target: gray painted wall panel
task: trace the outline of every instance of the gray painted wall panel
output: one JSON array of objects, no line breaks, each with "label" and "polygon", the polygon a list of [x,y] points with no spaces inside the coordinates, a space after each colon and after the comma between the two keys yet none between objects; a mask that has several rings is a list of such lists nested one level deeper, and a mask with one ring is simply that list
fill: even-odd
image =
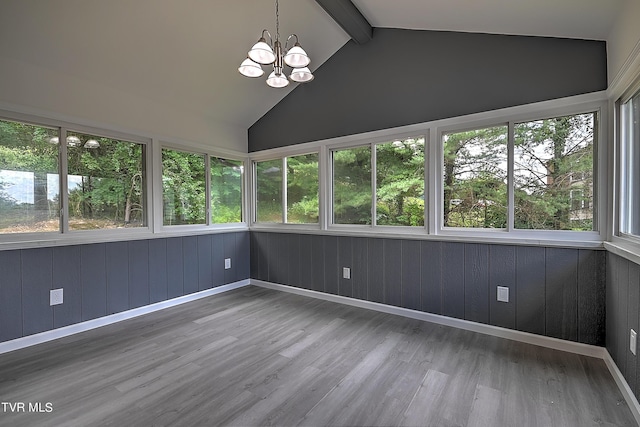
[{"label": "gray painted wall panel", "polygon": [[546,284],[545,293],[545,304],[546,334],[552,337],[574,341],[577,341],[577,307],[578,253],[575,249],[546,248],[545,276]]},{"label": "gray painted wall panel", "polygon": [[257,232],[253,232],[248,234],[251,242],[250,245],[250,277],[260,280],[262,279],[259,273],[258,259],[260,252],[257,246],[256,242],[258,233]]},{"label": "gray painted wall panel", "polygon": [[325,247],[325,292],[332,294],[337,295],[339,290],[338,279],[339,281],[338,262],[338,239],[334,236],[323,236]]},{"label": "gray painted wall panel", "polygon": [[286,237],[286,249],[289,261],[288,264],[288,273],[289,283],[293,286],[301,287],[300,272],[301,267],[300,262],[301,257],[300,248],[300,235],[294,234],[288,234]]},{"label": "gray painted wall panel", "polygon": [[183,272],[184,282],[183,284],[184,294],[188,294],[196,292],[199,290],[199,285],[198,248],[197,235],[182,238],[183,244]]},{"label": "gray painted wall panel", "polygon": [[606,275],[607,279],[606,296],[606,347],[612,358],[619,367],[619,360],[617,356],[617,334],[618,326],[621,322],[618,318],[620,314],[618,308],[618,288],[619,290],[618,276],[619,264],[624,261],[619,257],[609,252],[607,254],[607,266]]},{"label": "gray painted wall panel", "polygon": [[300,277],[301,287],[307,289],[312,289],[313,280],[312,261],[312,256],[313,236],[304,234],[300,236]]},{"label": "gray painted wall panel", "polygon": [[[249,152],[412,124],[603,90],[607,89],[607,58],[605,42],[554,38],[375,28],[373,40],[363,45],[348,42],[314,72],[316,79],[308,85],[300,85],[248,129]],[[418,73],[400,73],[397,64],[410,64]]]},{"label": "gray painted wall panel", "polygon": [[[225,249],[226,240],[223,238],[229,234],[216,234],[212,236],[212,261],[211,265],[212,273],[212,283],[211,287],[215,287],[220,286],[226,283],[232,283],[230,282],[226,282],[227,277],[228,278],[233,281],[234,275],[226,276],[224,267]],[[234,268],[232,261],[232,269]]]},{"label": "gray painted wall panel", "polygon": [[393,239],[384,239],[384,258],[381,263],[384,265],[384,303],[396,306],[402,306],[402,241]]},{"label": "gray painted wall panel", "polygon": [[421,282],[422,310],[426,312],[437,314],[442,314],[442,243],[433,241],[423,241],[421,244],[421,269],[422,273]]},{"label": "gray painted wall panel", "polygon": [[[408,239],[314,235],[300,234],[300,259],[309,259],[310,269],[301,267],[301,276],[310,270],[309,282],[326,283],[336,270],[340,285],[348,281],[340,279],[342,268],[351,262],[353,297],[457,317],[476,322],[529,331],[543,335],[563,336],[570,340],[593,344],[602,343],[604,338],[604,252],[599,250],[554,248],[451,242],[423,241]],[[269,246],[270,250],[277,250],[277,255],[270,257],[277,264],[277,257],[293,260],[292,252],[299,252],[292,234],[258,232],[270,235],[264,239],[275,239],[286,235],[285,247]],[[496,302],[496,288],[499,284],[510,289],[510,302]],[[311,247],[311,255],[305,255],[304,248]],[[292,277],[284,285],[294,286]],[[443,313],[443,301],[447,310]],[[577,286],[584,279],[585,283]]]},{"label": "gray painted wall panel", "polygon": [[168,283],[167,260],[167,239],[151,239],[149,242],[149,286],[150,302],[153,303],[162,301],[168,299]]},{"label": "gray painted wall panel", "polygon": [[465,244],[464,249],[464,265],[465,295],[464,299],[465,303],[465,319],[477,322],[489,324],[489,250],[488,245],[482,244]]},{"label": "gray painted wall panel", "polygon": [[313,235],[311,240],[312,248],[312,257],[311,261],[312,273],[311,289],[317,291],[324,292],[325,268],[325,253],[324,246],[325,242],[323,236]]},{"label": "gray painted wall panel", "polygon": [[[516,328],[516,311],[515,311],[517,295],[516,288],[516,247],[512,246],[490,245],[489,249],[490,257],[489,275],[490,293],[490,317],[489,324],[496,326],[514,329]],[[497,302],[497,286],[504,286],[509,288],[509,302]]]},{"label": "gray painted wall panel", "polygon": [[[639,317],[640,295],[640,266],[630,262],[628,270],[628,278],[629,282],[628,291],[628,299],[627,322],[625,331],[628,335],[631,329],[640,333]],[[633,355],[628,348],[625,350],[626,356],[626,375],[627,381],[631,389],[636,393],[638,389],[637,380],[637,355]]]},{"label": "gray painted wall panel", "polygon": [[[212,266],[213,270],[221,271],[223,275],[223,282],[219,283],[214,282],[216,285],[232,283],[237,281],[237,267],[239,260],[237,255],[236,240],[235,232],[222,235],[214,235],[213,240],[223,243],[223,253],[218,256],[214,256],[214,261]],[[227,258],[231,259],[231,269],[225,269],[225,265],[224,263]]]},{"label": "gray painted wall panel", "polygon": [[339,295],[349,297],[353,297],[353,279],[343,279],[342,269],[345,267],[353,269],[353,262],[352,241],[351,237],[342,237],[338,237],[338,262],[337,267],[338,275]]},{"label": "gray painted wall panel", "polygon": [[213,286],[213,277],[212,272],[213,268],[212,261],[213,256],[212,241],[212,235],[199,235],[197,238],[198,282],[198,291],[209,289]]},{"label": "gray painted wall panel", "polygon": [[604,346],[605,328],[605,285],[606,281],[605,272],[605,259],[606,253],[602,251],[579,250],[578,273],[578,302],[577,306],[578,318],[578,341],[584,343],[593,345]]},{"label": "gray painted wall panel", "polygon": [[0,251],[0,342],[18,338],[23,336],[22,317],[22,289],[21,266],[21,251]]},{"label": "gray painted wall panel", "polygon": [[627,368],[626,362],[629,346],[629,331],[627,328],[629,288],[629,267],[630,263],[626,260],[618,264],[618,283],[619,285],[616,309],[619,313],[617,317],[618,332],[617,347],[616,353],[617,357],[616,363],[625,377],[627,377],[626,367]]},{"label": "gray painted wall panel", "polygon": [[640,363],[638,355],[634,356],[629,349],[629,329],[633,327],[640,328],[640,266],[612,253],[606,253],[606,328],[607,332],[606,337],[607,349],[632,390],[637,399],[640,395]]},{"label": "gray painted wall panel", "polygon": [[[191,236],[162,239],[140,240],[19,250],[0,251],[0,342],[69,325],[180,296],[184,294],[183,283],[185,277],[198,277],[198,259],[211,259],[211,251],[210,240]],[[243,273],[236,267],[234,281],[249,278],[249,232],[235,232],[215,235],[220,244],[219,257],[221,275],[224,269],[223,259],[224,253],[236,253],[235,257],[244,259]],[[49,306],[49,290],[57,288],[64,288],[64,304],[53,307]],[[187,257],[182,246],[184,241],[188,242]],[[187,265],[184,260],[189,258],[196,261]]]},{"label": "gray painted wall panel", "polygon": [[82,321],[82,291],[80,277],[80,246],[63,246],[53,248],[53,278],[52,289],[63,288],[63,304],[53,306],[54,320],[53,328],[57,328],[67,326]]},{"label": "gray painted wall panel", "polygon": [[370,238],[368,241],[368,260],[369,266],[368,275],[369,279],[368,290],[368,297],[369,301],[383,303],[385,294],[384,283],[384,240],[375,238]]},{"label": "gray painted wall panel", "polygon": [[518,246],[516,252],[516,329],[523,331],[543,335],[545,334],[545,248]]},{"label": "gray painted wall panel", "polygon": [[402,274],[401,295],[402,307],[417,310],[421,310],[421,245],[419,241],[411,240],[402,240]]},{"label": "gray painted wall panel", "polygon": [[111,314],[123,311],[130,308],[129,295],[129,254],[127,242],[115,242],[106,244],[106,265],[107,287],[107,314]]},{"label": "gray painted wall panel", "polygon": [[250,242],[250,232],[236,232],[236,256],[237,260],[236,265],[236,281],[248,279],[250,276],[250,255],[251,251]]},{"label": "gray painted wall panel", "polygon": [[81,273],[82,295],[82,320],[85,321],[104,316],[107,314],[107,294],[106,271],[106,251],[105,244],[101,244],[81,245]]},{"label": "gray painted wall panel", "polygon": [[354,237],[352,240],[352,252],[353,256],[352,260],[351,279],[353,288],[353,297],[359,299],[368,300],[368,290],[367,290],[369,279],[368,272],[368,243],[369,239]]},{"label": "gray painted wall panel", "polygon": [[173,298],[184,295],[184,268],[183,245],[183,239],[179,237],[177,238],[171,238],[167,239],[167,269],[168,291],[168,298]]},{"label": "gray painted wall panel", "polygon": [[269,280],[269,266],[268,262],[269,250],[268,243],[269,245],[269,239],[268,241],[269,233],[255,233],[256,237],[255,245],[258,255],[257,260],[258,278],[262,280]]},{"label": "gray painted wall panel", "polygon": [[150,304],[150,300],[149,265],[149,243],[147,240],[129,241],[129,304],[130,308],[136,308]]},{"label": "gray painted wall panel", "polygon": [[446,316],[463,319],[465,318],[465,307],[464,300],[465,294],[464,243],[446,242],[442,244],[442,293],[443,297],[442,314]]},{"label": "gray painted wall panel", "polygon": [[52,272],[53,252],[52,248],[33,249],[23,250],[21,258],[22,278],[23,326],[23,334],[28,335],[37,333],[52,329],[53,325],[53,310],[49,303],[49,292],[52,288]]}]

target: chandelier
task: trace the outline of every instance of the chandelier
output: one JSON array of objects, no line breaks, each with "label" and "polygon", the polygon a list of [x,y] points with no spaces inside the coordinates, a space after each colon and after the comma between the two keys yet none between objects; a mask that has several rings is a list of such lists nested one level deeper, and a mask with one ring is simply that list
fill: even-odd
[{"label": "chandelier", "polygon": [[[296,34],[289,35],[286,41],[284,49],[281,44],[279,34],[279,15],[278,0],[276,0],[276,38],[274,42],[270,33],[265,28],[262,32],[261,37],[248,53],[248,57],[243,61],[238,69],[241,74],[247,77],[256,78],[261,76],[265,73],[260,65],[273,65],[273,70],[266,81],[269,86],[276,88],[281,88],[289,85],[289,81],[284,73],[284,64],[292,68],[290,75],[291,80],[296,82],[303,83],[311,81],[314,77],[309,68],[310,59],[300,45]],[[295,37],[295,42],[291,48],[287,50],[289,41]],[[269,42],[268,44],[264,35],[269,35]]]}]

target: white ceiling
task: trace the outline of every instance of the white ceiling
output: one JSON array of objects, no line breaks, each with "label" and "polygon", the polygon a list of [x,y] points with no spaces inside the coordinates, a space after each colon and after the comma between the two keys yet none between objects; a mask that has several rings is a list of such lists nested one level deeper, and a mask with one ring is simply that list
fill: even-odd
[{"label": "white ceiling", "polygon": [[[153,102],[170,104],[173,108],[208,116],[215,120],[248,127],[276,104],[296,85],[282,91],[267,87],[263,78],[250,80],[239,75],[237,68],[263,28],[275,33],[275,8],[272,0],[23,0],[0,0],[0,55],[124,92]],[[595,39],[606,39],[623,0],[353,0],[373,26],[402,28],[535,35]],[[281,37],[295,32],[312,59],[311,69],[315,69],[347,42],[348,37],[314,0],[280,0]]]},{"label": "white ceiling", "polygon": [[542,36],[606,40],[624,2],[638,0],[393,0],[352,0],[371,25],[375,27],[473,32],[501,34]]}]

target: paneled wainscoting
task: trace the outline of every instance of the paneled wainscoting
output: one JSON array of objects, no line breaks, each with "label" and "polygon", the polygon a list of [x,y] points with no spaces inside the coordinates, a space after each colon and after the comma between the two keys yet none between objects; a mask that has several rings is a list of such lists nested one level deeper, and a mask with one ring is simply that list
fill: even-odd
[{"label": "paneled wainscoting", "polygon": [[[249,278],[249,231],[229,233],[79,245],[0,251],[0,343],[40,333],[186,295]],[[49,306],[49,290],[64,288],[64,301],[63,305]],[[232,258],[231,269],[224,269],[224,258]]]},{"label": "paneled wainscoting", "polygon": [[[605,346],[605,252],[601,250],[448,242],[402,239],[263,232],[251,231],[251,277],[255,279],[395,306],[597,346]],[[510,302],[498,302],[496,296],[497,285],[509,287]],[[343,267],[350,268],[351,279],[343,279]]]}]

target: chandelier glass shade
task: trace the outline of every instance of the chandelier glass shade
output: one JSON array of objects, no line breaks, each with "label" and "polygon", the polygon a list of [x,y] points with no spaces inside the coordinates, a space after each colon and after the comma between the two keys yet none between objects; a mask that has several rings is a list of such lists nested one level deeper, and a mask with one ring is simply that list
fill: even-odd
[{"label": "chandelier glass shade", "polygon": [[[247,57],[241,64],[238,70],[241,74],[247,77],[254,78],[261,77],[264,73],[262,65],[268,66],[271,65],[273,69],[266,81],[269,86],[276,88],[281,88],[289,85],[289,81],[284,72],[284,66],[286,65],[292,68],[290,75],[291,80],[296,82],[303,83],[311,81],[314,77],[309,68],[310,58],[301,46],[298,40],[298,36],[294,33],[288,37],[283,48],[279,38],[279,19],[278,0],[276,0],[276,38],[274,43],[270,33],[266,29],[262,31],[262,35],[249,51]],[[291,48],[287,49],[289,41],[295,37],[295,42]],[[267,43],[267,35],[270,39]]]}]

